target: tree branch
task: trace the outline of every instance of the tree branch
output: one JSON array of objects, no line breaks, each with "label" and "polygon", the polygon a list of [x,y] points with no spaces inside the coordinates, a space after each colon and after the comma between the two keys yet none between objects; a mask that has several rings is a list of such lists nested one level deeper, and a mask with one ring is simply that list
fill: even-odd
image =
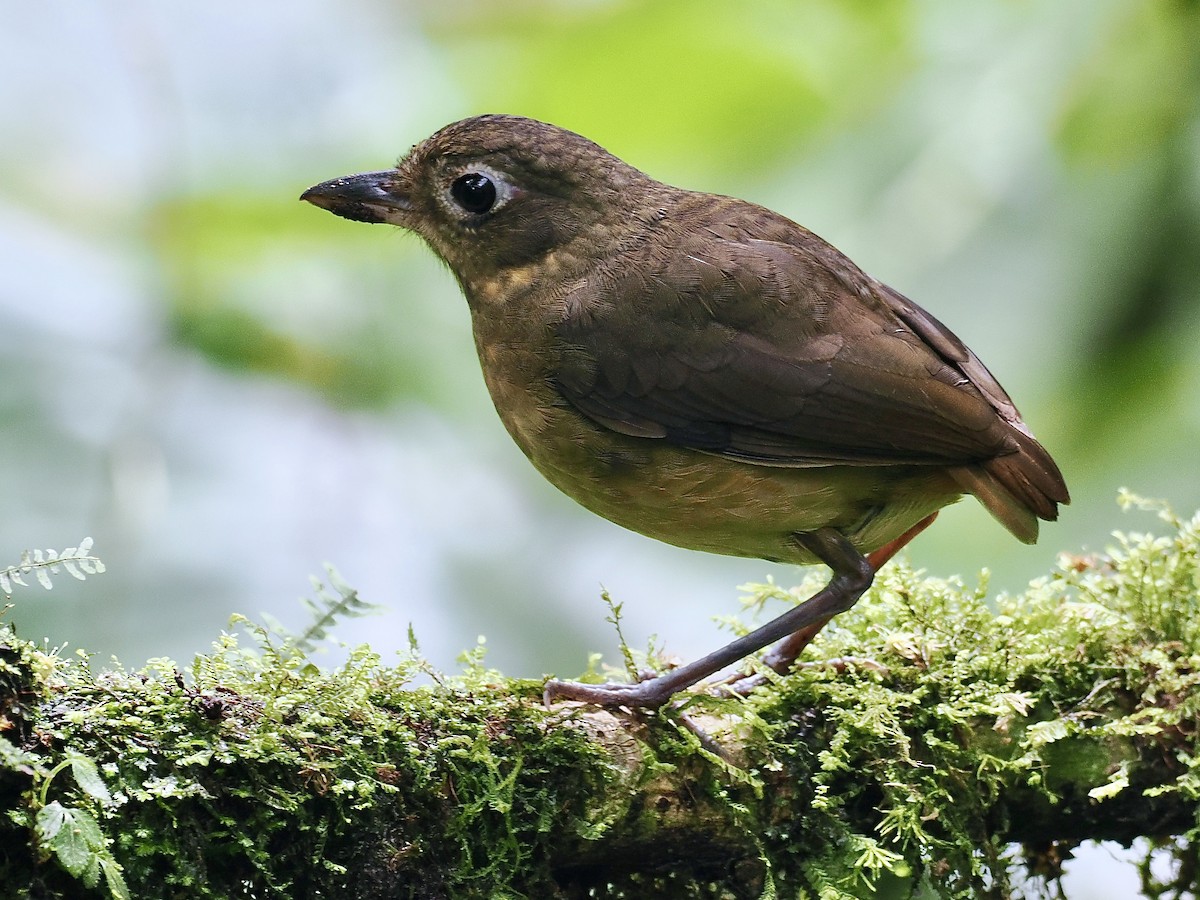
[{"label": "tree branch", "polygon": [[[1196,615],[1200,517],[1184,523],[1162,509],[1167,536],[1125,535],[1106,557],[1069,557],[1021,596],[986,599],[985,590],[922,576],[901,564],[888,568],[867,597],[821,636],[805,666],[741,699],[692,694],[680,706],[652,714],[616,714],[575,706],[542,708],[539,683],[507,681],[472,656],[463,674],[414,688],[427,668],[417,659],[391,669],[362,647],[336,672],[322,672],[286,637],[254,627],[250,650],[228,635],[184,677],[165,661],[138,672],[93,672],[86,663],[48,656],[8,632],[0,632],[0,804],[0,883],[30,897],[147,897],[647,897],[651,896],[1018,897],[1031,872],[1051,877],[1074,843],[1086,839],[1170,839],[1193,880],[1200,790],[1200,620]],[[80,833],[51,832],[59,816]],[[764,585],[759,599],[783,592]]]}]

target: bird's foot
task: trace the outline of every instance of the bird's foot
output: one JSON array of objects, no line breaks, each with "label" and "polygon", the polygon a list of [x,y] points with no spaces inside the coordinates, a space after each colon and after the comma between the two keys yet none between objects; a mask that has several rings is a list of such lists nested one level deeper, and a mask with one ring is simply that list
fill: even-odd
[{"label": "bird's foot", "polygon": [[635,683],[613,683],[591,684],[570,681],[550,680],[544,685],[543,700],[547,706],[559,700],[570,700],[583,702],[605,708],[624,707],[632,710],[658,708],[668,701],[674,692],[670,686],[662,684],[661,677]]},{"label": "bird's foot", "polygon": [[723,680],[715,685],[712,692],[719,696],[737,696],[745,697],[768,680],[768,676],[761,672],[753,673],[738,672]]},{"label": "bird's foot", "polygon": [[[843,656],[822,660],[793,663],[789,671],[817,668],[829,668],[840,674],[851,668],[886,674],[889,670],[887,666],[869,658],[848,656]],[[772,678],[787,673],[776,670],[777,676],[760,671],[753,673],[739,672],[720,682],[713,691],[719,695],[727,695],[746,696]]]}]

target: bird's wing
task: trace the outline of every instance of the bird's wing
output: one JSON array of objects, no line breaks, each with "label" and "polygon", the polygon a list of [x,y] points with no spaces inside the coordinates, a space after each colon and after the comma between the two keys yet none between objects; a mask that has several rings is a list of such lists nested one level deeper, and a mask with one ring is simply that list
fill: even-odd
[{"label": "bird's wing", "polygon": [[680,239],[670,254],[646,255],[578,284],[565,298],[565,312],[557,333],[561,355],[555,379],[562,396],[581,413],[605,428],[764,465],[895,464],[967,465],[1021,450],[1013,427],[1025,432],[1015,408],[999,384],[953,333],[913,303],[863,274],[831,246],[797,227],[798,240],[768,241],[708,232]]}]

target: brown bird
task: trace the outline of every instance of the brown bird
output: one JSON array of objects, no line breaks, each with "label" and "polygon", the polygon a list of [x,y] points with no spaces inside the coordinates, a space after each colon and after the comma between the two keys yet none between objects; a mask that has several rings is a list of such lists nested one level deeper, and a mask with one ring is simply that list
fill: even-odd
[{"label": "brown bird", "polygon": [[530,119],[487,114],[451,124],[415,147],[394,169],[333,179],[308,189],[301,198],[351,220],[392,224],[418,233],[455,273],[468,302],[483,375],[501,420],[521,449],[547,479],[586,508],[627,528],[684,548],[791,563],[824,562],[834,573],[825,588],[772,622],[697,661],[641,683],[594,685],[549,681],[545,698],[570,698],[606,706],[651,707],[776,640],[785,639],[764,660],[784,672],[822,624],[857,601],[881,565],[932,521],[939,508],[971,493],[1021,542],[1035,542],[1039,519],[1054,520],[1070,496],[1056,464],[1027,428],[1006,392],[970,349],[937,319],[896,291],[868,276],[831,244],[778,213],[739,199],[686,190],[659,183],[578,134]]}]

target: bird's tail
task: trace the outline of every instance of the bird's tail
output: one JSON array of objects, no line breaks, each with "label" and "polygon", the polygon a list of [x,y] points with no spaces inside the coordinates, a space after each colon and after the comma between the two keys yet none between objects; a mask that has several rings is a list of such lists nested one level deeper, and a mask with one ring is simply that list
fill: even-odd
[{"label": "bird's tail", "polygon": [[964,490],[972,494],[1019,540],[1031,544],[1036,542],[1038,534],[1038,520],[1055,521],[1058,516],[1058,505],[1070,503],[1069,492],[1058,467],[1047,451],[1031,436],[1022,430],[1013,429],[1012,434],[1018,445],[1016,450],[979,464],[955,468],[951,473]]}]

